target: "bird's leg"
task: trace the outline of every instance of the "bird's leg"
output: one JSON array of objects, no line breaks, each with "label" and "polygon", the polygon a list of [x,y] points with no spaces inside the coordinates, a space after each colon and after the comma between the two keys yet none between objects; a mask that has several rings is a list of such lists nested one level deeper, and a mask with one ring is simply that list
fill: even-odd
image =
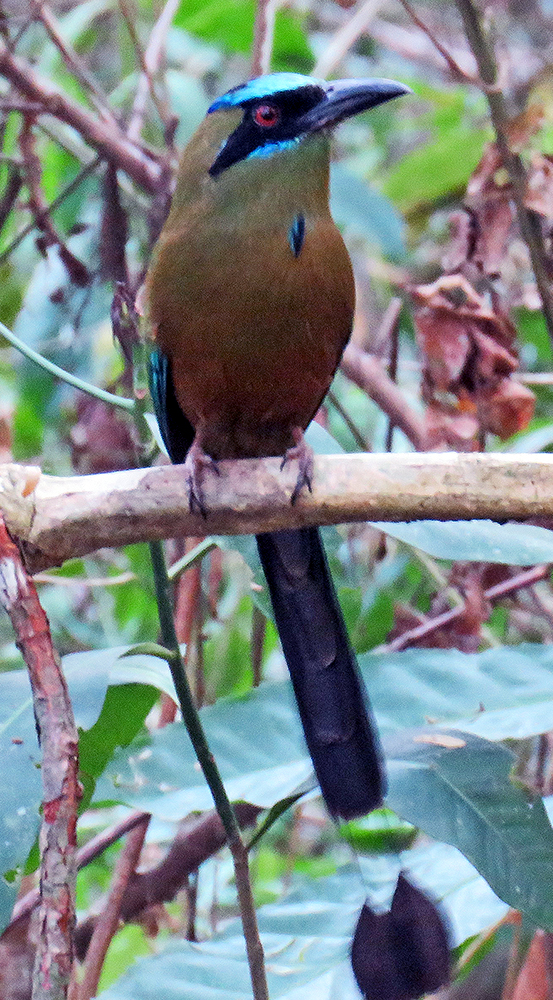
[{"label": "bird's leg", "polygon": [[209,468],[219,476],[220,472],[216,461],[206,453],[197,434],[187,453],[184,465],[185,479],[191,513],[199,512],[206,519],[208,511],[204,500],[202,483],[204,469]]},{"label": "bird's leg", "polygon": [[291,496],[291,500],[292,506],[296,502],[303,488],[307,486],[309,492],[312,492],[312,481],[314,469],[314,452],[310,445],[306,442],[303,431],[299,426],[292,429],[292,436],[294,441],[294,445],[286,450],[281,465],[281,470],[289,461],[297,460],[299,465],[298,474],[295,486]]}]

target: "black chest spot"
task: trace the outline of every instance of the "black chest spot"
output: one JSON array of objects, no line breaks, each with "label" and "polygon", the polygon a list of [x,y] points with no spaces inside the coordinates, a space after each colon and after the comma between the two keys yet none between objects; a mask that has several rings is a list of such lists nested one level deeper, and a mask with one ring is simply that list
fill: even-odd
[{"label": "black chest spot", "polygon": [[295,218],[288,232],[288,239],[290,247],[295,256],[298,257],[301,251],[303,245],[305,234],[305,217],[300,213]]}]

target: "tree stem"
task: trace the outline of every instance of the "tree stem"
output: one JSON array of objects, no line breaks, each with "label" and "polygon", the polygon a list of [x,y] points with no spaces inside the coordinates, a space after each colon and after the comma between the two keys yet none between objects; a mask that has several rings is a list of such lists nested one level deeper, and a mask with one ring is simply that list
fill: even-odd
[{"label": "tree stem", "polygon": [[456,0],[457,6],[463,20],[466,36],[476,60],[490,111],[490,115],[496,135],[497,146],[510,179],[520,230],[528,249],[537,287],[541,298],[544,317],[550,338],[553,344],[553,298],[545,249],[539,216],[526,207],[527,179],[525,167],[520,156],[511,149],[509,137],[510,120],[504,95],[499,85],[497,66],[493,47],[486,34],[481,13],[473,0]]}]

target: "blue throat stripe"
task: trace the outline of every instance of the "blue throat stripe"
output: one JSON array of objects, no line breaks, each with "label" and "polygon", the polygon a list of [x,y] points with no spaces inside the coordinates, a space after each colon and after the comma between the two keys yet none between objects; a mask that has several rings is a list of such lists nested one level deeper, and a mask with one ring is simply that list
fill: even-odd
[{"label": "blue throat stripe", "polygon": [[300,141],[300,137],[295,137],[291,139],[282,140],[278,142],[266,142],[264,145],[256,147],[245,159],[250,159],[256,157],[261,157],[266,158],[275,155],[276,153],[291,149],[298,145]]}]

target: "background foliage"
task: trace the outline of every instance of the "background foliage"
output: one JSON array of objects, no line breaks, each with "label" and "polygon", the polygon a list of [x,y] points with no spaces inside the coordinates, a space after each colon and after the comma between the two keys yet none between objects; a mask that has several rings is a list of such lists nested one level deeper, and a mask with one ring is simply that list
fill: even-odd
[{"label": "background foliage", "polygon": [[[271,997],[356,997],[346,955],[363,896],[386,903],[400,865],[439,900],[450,918],[458,965],[451,996],[490,997],[545,997],[548,934],[553,932],[553,838],[549,822],[553,693],[553,597],[550,584],[553,540],[549,525],[419,524],[365,525],[325,533],[344,611],[384,737],[389,766],[391,809],[338,831],[319,807],[251,539],[226,539],[175,582],[176,622],[208,734],[232,797],[256,806],[248,821],[270,819],[251,852],[255,894],[270,967]],[[354,5],[297,0],[277,10],[271,68],[326,75],[396,77],[412,86],[415,95],[344,124],[337,135],[331,190],[333,210],[352,254],[359,291],[353,353],[345,362],[319,419],[343,449],[548,451],[553,445],[551,347],[525,245],[517,227],[509,178],[497,155],[487,106],[455,3],[416,2],[414,24],[406,3],[368,1]],[[191,834],[178,823],[211,804],[182,727],[173,717],[169,673],[156,657],[120,653],[157,637],[158,621],[147,548],[135,546],[96,554],[36,578],[57,647],[63,656],[78,725],[84,795],[79,829],[82,843],[123,821],[131,808],[152,813],[143,865],[156,873],[159,898],[137,907],[112,942],[99,987],[107,998],[208,995],[223,1000],[249,992],[229,857],[206,847],[200,868],[185,875]],[[86,134],[32,101],[0,74],[0,318],[23,342],[93,384],[130,394],[130,368],[112,337],[110,309],[116,281],[136,292],[167,205],[162,183],[157,194],[122,170],[108,172]],[[256,9],[253,0],[182,0],[152,64],[147,61],[161,4],[87,0],[46,5],[4,2],[0,22],[3,45],[80,107],[126,131],[149,163],[167,168],[202,118],[212,98],[249,75]],[[62,384],[0,340],[0,461],[36,462],[55,475],[125,468],[137,462],[133,428],[119,412]],[[508,142],[521,154],[529,177],[527,201],[542,234],[548,272],[553,210],[552,4],[495,0],[486,5],[509,111]],[[5,928],[23,876],[28,889],[37,856],[40,786],[31,699],[8,621],[0,617],[0,918]],[[18,924],[0,938],[0,994],[7,1000],[28,996],[32,947]],[[77,883],[81,942],[100,904],[119,848],[116,843],[83,868]],[[180,880],[162,867],[167,848],[183,853]],[[365,351],[379,362],[372,381],[358,371]],[[183,540],[167,546],[172,561],[184,554]],[[363,854],[361,882],[350,845]],[[433,41],[437,37],[452,58],[449,65]]]}]

